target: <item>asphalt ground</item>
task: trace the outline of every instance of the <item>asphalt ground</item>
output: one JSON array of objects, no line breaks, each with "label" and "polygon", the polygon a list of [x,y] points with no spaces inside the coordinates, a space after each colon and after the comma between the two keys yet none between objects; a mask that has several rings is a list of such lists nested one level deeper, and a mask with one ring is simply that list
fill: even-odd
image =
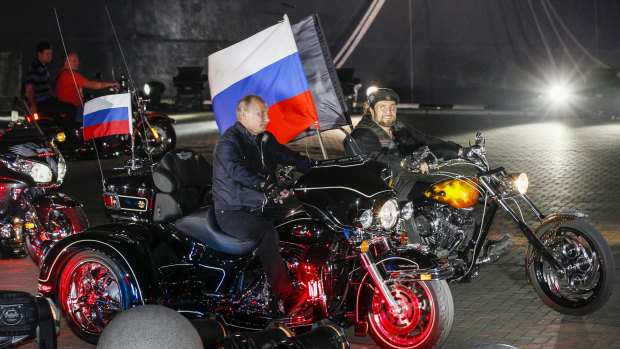
[{"label": "asphalt ground", "polygon": [[[493,167],[504,166],[508,171],[527,172],[531,182],[529,196],[545,214],[563,208],[574,208],[586,213],[590,222],[599,229],[612,248],[617,272],[620,262],[620,122],[576,118],[538,118],[526,115],[506,113],[472,115],[468,113],[440,114],[399,113],[400,120],[410,122],[423,131],[465,145],[473,139],[476,131],[482,131],[486,137],[487,158]],[[524,258],[527,241],[506,214],[500,213],[491,229],[491,237],[498,238],[509,232],[517,243],[496,262],[484,265],[479,269],[479,275],[470,282],[451,286],[455,307],[454,324],[444,348],[481,348],[486,345],[503,344],[521,348],[620,348],[620,277],[615,278],[615,293],[603,308],[591,315],[582,317],[562,315],[547,307],[538,297],[525,278]],[[91,225],[101,224],[107,220],[102,210],[100,170],[95,161],[69,162],[67,178],[62,190],[83,203]],[[178,121],[175,127],[179,135],[179,146],[196,149],[210,159],[218,136],[211,114],[201,114],[190,116],[175,116]],[[28,259],[0,260],[0,289],[19,290],[37,294],[37,267]],[[76,338],[63,321],[58,340],[59,348],[95,348]],[[315,137],[310,137],[289,145],[300,153],[307,151],[314,157],[320,157]],[[345,332],[353,348],[376,348],[370,337],[355,337],[351,328]],[[329,154],[337,154],[340,140],[330,132],[323,138]],[[101,162],[104,175],[109,174],[111,168],[121,163],[118,158]],[[36,348],[36,343],[30,342],[18,348]],[[525,216],[532,223],[534,218],[524,211]]]}]

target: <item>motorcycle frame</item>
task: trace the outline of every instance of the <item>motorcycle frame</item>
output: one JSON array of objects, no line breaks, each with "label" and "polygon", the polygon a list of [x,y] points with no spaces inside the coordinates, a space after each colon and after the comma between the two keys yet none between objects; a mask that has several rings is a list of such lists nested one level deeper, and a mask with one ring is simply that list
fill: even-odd
[{"label": "motorcycle frame", "polygon": [[[482,223],[478,232],[477,240],[469,269],[461,278],[467,277],[473,272],[476,261],[480,255],[484,241],[486,240],[495,216],[499,207],[503,208],[509,215],[529,242],[541,255],[546,260],[555,268],[561,272],[565,272],[565,268],[551,253],[524,220],[506,203],[506,199],[502,197],[502,193],[491,183],[490,178],[496,174],[505,172],[504,168],[499,168],[479,173],[477,177],[481,184],[487,192],[484,194],[491,198],[491,202],[488,205],[488,212],[483,219]],[[534,204],[526,194],[520,194],[519,196],[536,216],[542,222],[546,217]]]}]

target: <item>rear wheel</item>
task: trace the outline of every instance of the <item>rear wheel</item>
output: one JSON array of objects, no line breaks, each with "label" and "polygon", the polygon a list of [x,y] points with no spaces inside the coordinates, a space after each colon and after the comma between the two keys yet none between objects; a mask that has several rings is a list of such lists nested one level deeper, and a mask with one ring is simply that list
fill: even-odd
[{"label": "rear wheel", "polygon": [[78,253],[72,257],[66,265],[61,275],[59,287],[59,303],[69,325],[79,338],[90,343],[96,343],[106,326],[115,316],[128,307],[129,301],[129,286],[125,280],[126,269],[105,253],[94,250],[85,250]]},{"label": "rear wheel", "polygon": [[606,303],[613,291],[614,271],[615,267],[611,250],[599,231],[584,220],[579,219],[561,223],[544,231],[539,236],[547,248],[566,269],[565,273],[558,271],[539,255],[536,256],[530,245],[528,252],[534,257],[527,270],[535,291],[548,306],[561,313],[571,315],[584,315],[594,312]]},{"label": "rear wheel", "polygon": [[390,310],[383,302],[380,295],[375,292],[368,315],[370,333],[375,342],[383,348],[438,348],[447,338],[452,325],[454,313],[454,305],[450,290],[445,280],[437,281],[413,282],[390,285],[392,295],[402,308],[400,312]]}]

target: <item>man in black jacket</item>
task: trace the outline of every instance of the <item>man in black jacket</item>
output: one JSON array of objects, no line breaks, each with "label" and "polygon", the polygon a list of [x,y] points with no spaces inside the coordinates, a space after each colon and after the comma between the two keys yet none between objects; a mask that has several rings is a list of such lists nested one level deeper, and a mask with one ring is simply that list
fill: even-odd
[{"label": "man in black jacket", "polygon": [[225,131],[219,140],[214,150],[213,177],[213,186],[212,190],[217,222],[225,232],[240,239],[257,241],[258,255],[274,294],[281,303],[281,310],[287,315],[291,315],[303,300],[303,293],[293,290],[284,261],[279,251],[279,241],[278,234],[270,221],[263,213],[265,206],[271,204],[282,203],[282,199],[290,194],[289,190],[279,188],[276,183],[275,171],[278,164],[293,165],[302,172],[310,171],[311,160],[296,153],[278,142],[271,133],[265,131],[268,123],[268,106],[260,96],[248,95],[240,100],[237,107],[237,122]]},{"label": "man in black jacket", "polygon": [[464,149],[456,143],[429,136],[410,126],[396,120],[399,97],[392,89],[380,88],[368,94],[368,100],[364,107],[364,114],[351,134],[363,153],[376,160],[389,164],[395,175],[400,173],[403,169],[401,165],[402,159],[422,147],[428,146],[433,154],[438,158],[451,159],[461,155]]}]

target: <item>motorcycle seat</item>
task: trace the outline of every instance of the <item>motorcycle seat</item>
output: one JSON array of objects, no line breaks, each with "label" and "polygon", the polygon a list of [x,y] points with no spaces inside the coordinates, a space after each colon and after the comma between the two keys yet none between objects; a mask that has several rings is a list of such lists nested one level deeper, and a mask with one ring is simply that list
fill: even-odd
[{"label": "motorcycle seat", "polygon": [[211,248],[220,252],[232,255],[243,255],[251,253],[257,246],[256,242],[252,241],[242,240],[232,236],[222,231],[217,223],[215,216],[215,211],[211,205],[206,207],[202,207],[183,217],[175,221],[174,226],[184,233],[206,244]]}]

